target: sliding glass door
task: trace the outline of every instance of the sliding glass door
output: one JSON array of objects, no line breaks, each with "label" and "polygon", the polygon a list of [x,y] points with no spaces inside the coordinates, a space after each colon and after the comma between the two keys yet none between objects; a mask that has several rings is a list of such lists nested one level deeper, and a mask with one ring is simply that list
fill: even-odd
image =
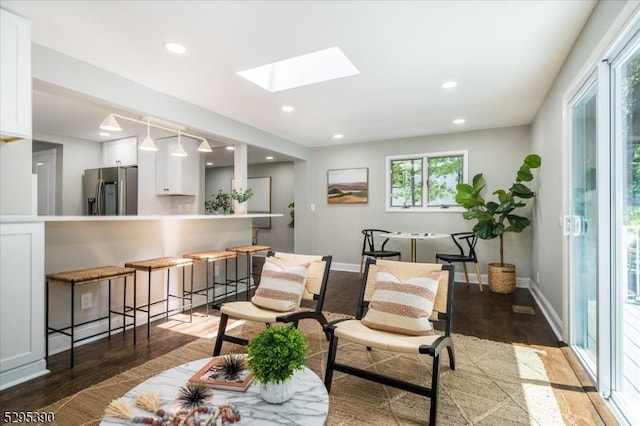
[{"label": "sliding glass door", "polygon": [[597,237],[598,222],[597,217],[596,168],[597,119],[596,78],[591,78],[569,104],[570,116],[569,213],[564,219],[564,233],[569,239],[569,275],[571,303],[572,344],[594,376],[597,368]]},{"label": "sliding glass door", "polygon": [[614,253],[612,265],[614,279],[611,287],[612,313],[610,320],[612,361],[611,387],[613,400],[627,414],[631,424],[640,424],[640,374],[640,39],[636,36],[620,53],[612,64],[611,71],[613,94],[613,122],[614,126],[613,149],[613,197],[612,210]]}]

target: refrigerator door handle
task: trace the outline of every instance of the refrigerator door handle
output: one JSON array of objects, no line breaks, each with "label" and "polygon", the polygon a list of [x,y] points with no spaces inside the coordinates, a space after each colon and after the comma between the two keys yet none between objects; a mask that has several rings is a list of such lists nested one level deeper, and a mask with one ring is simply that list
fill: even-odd
[{"label": "refrigerator door handle", "polygon": [[99,215],[103,215],[105,214],[104,209],[104,181],[101,179],[99,179],[98,182],[97,197],[96,195],[97,203],[97,214]]}]

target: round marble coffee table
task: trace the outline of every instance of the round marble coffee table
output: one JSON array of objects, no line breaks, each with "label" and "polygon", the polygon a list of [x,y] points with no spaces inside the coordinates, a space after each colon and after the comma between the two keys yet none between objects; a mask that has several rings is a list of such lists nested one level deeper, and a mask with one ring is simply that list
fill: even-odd
[{"label": "round marble coffee table", "polygon": [[[323,425],[327,422],[329,399],[327,391],[322,381],[313,371],[305,367],[294,375],[296,391],[293,397],[287,402],[280,404],[268,404],[261,398],[257,382],[252,383],[245,392],[237,392],[218,389],[213,389],[214,396],[207,405],[218,405],[228,402],[235,404],[240,410],[242,418],[238,426],[265,425]],[[162,408],[167,411],[176,412],[179,408],[175,401],[179,388],[185,385],[188,379],[207,363],[211,358],[206,358],[175,367],[150,378],[137,386],[124,395],[124,399],[128,402],[134,416],[150,416],[151,414],[134,406],[133,402],[138,395],[154,392],[162,398]],[[100,424],[104,426],[130,424],[127,421],[111,417],[105,417]]]}]

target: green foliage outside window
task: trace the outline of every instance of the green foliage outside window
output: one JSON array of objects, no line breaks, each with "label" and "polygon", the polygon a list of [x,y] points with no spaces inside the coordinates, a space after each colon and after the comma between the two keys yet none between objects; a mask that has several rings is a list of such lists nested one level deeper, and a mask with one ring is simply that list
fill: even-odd
[{"label": "green foliage outside window", "polygon": [[428,154],[419,157],[395,159],[390,160],[390,177],[391,182],[390,207],[412,208],[450,206],[457,205],[455,200],[456,190],[456,185],[463,182],[464,161],[465,155],[456,153],[451,155],[432,155]]}]

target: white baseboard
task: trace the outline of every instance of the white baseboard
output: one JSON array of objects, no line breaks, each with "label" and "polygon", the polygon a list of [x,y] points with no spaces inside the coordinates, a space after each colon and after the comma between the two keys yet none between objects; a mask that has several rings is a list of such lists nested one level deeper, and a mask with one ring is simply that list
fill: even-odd
[{"label": "white baseboard", "polygon": [[37,361],[0,373],[0,391],[35,378],[49,373],[44,359],[42,359]]},{"label": "white baseboard", "polygon": [[[76,343],[76,347],[99,340],[108,336],[108,320],[104,319],[90,324],[75,327],[74,334],[75,340],[86,338],[86,339]],[[57,333],[49,336],[49,355],[69,350],[71,346],[69,336],[63,335]],[[136,316],[136,326],[138,327],[147,323],[147,315],[143,312],[139,312]],[[118,316],[114,314],[111,321],[112,329],[117,328],[122,326],[122,316]],[[205,305],[204,296],[196,296],[194,298],[193,308],[200,306]],[[152,310],[151,315],[159,314],[164,311],[160,305],[154,310]],[[246,284],[237,286],[240,293],[245,292]],[[112,336],[122,333],[122,329],[111,332]],[[151,321],[162,320],[164,317],[159,316]],[[127,317],[128,328],[130,328],[131,319]],[[228,296],[233,298],[234,292],[230,292]],[[85,337],[103,333],[94,337],[88,338]],[[184,315],[188,315],[188,310],[185,310]],[[144,331],[138,330],[139,334]]]},{"label": "white baseboard", "polygon": [[547,299],[540,291],[538,286],[531,280],[529,287],[530,292],[532,295],[538,306],[547,320],[559,341],[563,341],[563,336],[562,332],[563,328],[563,324],[560,316],[555,311]]}]

